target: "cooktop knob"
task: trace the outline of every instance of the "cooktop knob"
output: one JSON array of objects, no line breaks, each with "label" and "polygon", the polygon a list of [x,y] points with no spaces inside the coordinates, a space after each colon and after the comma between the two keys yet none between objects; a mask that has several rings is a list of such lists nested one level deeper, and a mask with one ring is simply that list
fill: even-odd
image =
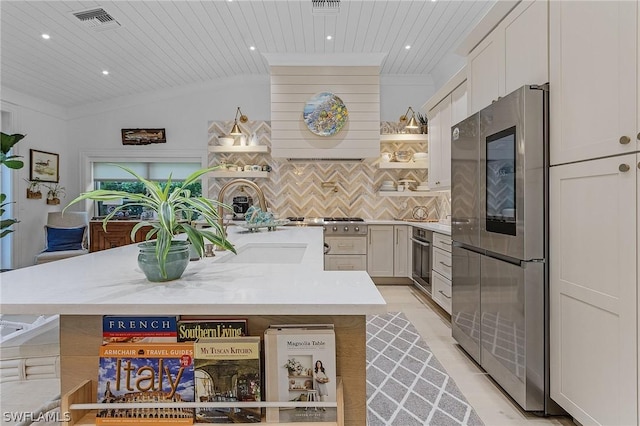
[{"label": "cooktop knob", "polygon": [[359,230],[360,230],[358,226],[355,226],[354,229],[355,232],[359,232]]},{"label": "cooktop knob", "polygon": [[337,226],[333,226],[332,230],[335,232],[338,230]]},{"label": "cooktop knob", "polygon": [[348,232],[349,230],[348,226],[346,226],[343,228],[344,232]]}]

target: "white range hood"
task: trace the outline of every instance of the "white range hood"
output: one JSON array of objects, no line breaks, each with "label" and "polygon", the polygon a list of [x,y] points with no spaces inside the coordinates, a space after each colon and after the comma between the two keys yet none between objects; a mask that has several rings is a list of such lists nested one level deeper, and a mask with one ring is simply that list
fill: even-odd
[{"label": "white range hood", "polygon": [[[301,161],[306,160],[320,161],[360,160],[379,156],[380,110],[380,84],[379,69],[385,54],[372,54],[354,55],[348,54],[310,55],[264,54],[270,64],[271,72],[271,111],[272,143],[271,156]],[[337,134],[330,136],[319,136],[309,131],[303,120],[303,109],[307,101],[314,95],[321,92],[329,92],[338,96],[344,103],[349,113],[348,121]]]}]

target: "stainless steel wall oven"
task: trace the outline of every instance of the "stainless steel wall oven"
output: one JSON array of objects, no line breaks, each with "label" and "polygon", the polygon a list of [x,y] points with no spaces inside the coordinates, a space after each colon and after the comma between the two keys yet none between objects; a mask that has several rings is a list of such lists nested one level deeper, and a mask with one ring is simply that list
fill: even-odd
[{"label": "stainless steel wall oven", "polygon": [[418,289],[431,296],[432,290],[431,270],[432,268],[432,247],[433,236],[432,231],[415,227],[413,227],[413,231],[411,239],[412,243],[412,279]]}]

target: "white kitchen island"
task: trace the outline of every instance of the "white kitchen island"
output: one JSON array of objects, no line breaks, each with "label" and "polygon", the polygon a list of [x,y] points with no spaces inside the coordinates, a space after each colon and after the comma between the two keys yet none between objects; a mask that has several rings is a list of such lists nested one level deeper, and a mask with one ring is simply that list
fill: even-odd
[{"label": "white kitchen island", "polygon": [[[366,425],[365,369],[366,365],[366,315],[385,312],[386,303],[365,271],[323,271],[323,236],[321,227],[281,227],[272,232],[250,233],[239,227],[229,227],[229,239],[234,243],[239,254],[216,252],[216,256],[191,262],[181,279],[165,283],[149,283],[137,266],[137,249],[136,244],[3,273],[0,289],[0,313],[60,314],[61,378],[61,393],[66,393],[87,379],[97,379],[98,349],[102,341],[101,316],[106,314],[141,315],[210,315],[248,318],[249,334],[260,335],[272,323],[334,323],[336,334],[338,376],[342,377],[344,392],[344,419],[346,425]],[[92,400],[96,402],[94,382]]]}]

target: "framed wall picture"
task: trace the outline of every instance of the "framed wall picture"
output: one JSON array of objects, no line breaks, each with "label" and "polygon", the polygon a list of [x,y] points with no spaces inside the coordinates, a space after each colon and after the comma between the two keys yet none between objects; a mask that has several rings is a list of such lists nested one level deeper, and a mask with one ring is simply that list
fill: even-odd
[{"label": "framed wall picture", "polygon": [[146,145],[156,143],[166,143],[166,138],[165,129],[121,129],[122,143],[124,145]]},{"label": "framed wall picture", "polygon": [[30,181],[34,181],[58,183],[59,181],[59,154],[30,149]]}]

